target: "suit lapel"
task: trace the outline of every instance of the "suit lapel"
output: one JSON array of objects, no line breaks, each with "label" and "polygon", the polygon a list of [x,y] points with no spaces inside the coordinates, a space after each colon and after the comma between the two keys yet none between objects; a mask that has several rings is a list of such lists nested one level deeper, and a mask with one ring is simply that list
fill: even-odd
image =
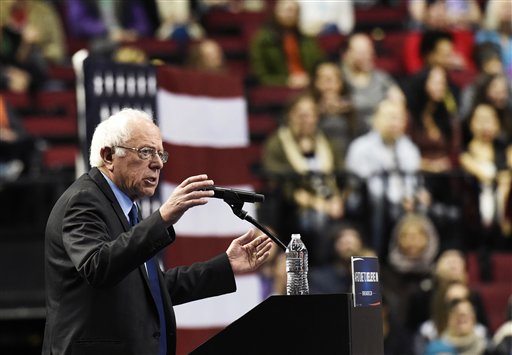
[{"label": "suit lapel", "polygon": [[[110,201],[115,212],[118,218],[122,224],[125,231],[127,231],[130,229],[130,225],[126,218],[124,213],[108,183],[102,173],[96,168],[92,168],[89,172],[89,174],[93,180],[97,184],[100,189]],[[139,221],[140,219],[140,211],[139,213]]]}]

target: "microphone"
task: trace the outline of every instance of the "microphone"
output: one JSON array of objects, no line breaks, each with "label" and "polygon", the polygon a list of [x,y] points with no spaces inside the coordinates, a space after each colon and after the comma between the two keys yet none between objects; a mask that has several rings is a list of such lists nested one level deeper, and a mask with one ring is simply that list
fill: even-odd
[{"label": "microphone", "polygon": [[227,202],[230,201],[236,201],[252,203],[260,202],[264,202],[264,195],[255,193],[250,191],[236,189],[224,188],[216,186],[210,186],[200,190],[205,191],[211,190],[214,191],[214,198],[222,199]]}]

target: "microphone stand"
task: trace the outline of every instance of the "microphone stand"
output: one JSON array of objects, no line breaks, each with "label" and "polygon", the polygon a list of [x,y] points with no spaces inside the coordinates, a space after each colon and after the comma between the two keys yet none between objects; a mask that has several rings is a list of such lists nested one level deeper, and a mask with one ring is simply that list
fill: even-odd
[{"label": "microphone stand", "polygon": [[277,245],[281,247],[283,251],[286,251],[286,245],[270,232],[266,227],[262,225],[251,216],[248,213],[248,212],[242,209],[244,203],[239,197],[236,193],[230,191],[226,191],[223,199],[231,208],[234,214],[243,220],[247,220],[263,232],[274,241]]}]

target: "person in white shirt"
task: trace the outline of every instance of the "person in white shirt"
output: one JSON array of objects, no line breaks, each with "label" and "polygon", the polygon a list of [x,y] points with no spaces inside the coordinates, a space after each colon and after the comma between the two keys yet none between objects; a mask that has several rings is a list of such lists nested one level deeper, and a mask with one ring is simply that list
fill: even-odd
[{"label": "person in white shirt", "polygon": [[369,215],[371,219],[371,241],[367,241],[368,245],[377,251],[379,255],[385,255],[385,246],[388,242],[383,239],[388,237],[393,223],[401,216],[404,211],[411,211],[418,207],[417,201],[428,201],[426,192],[421,190],[417,174],[419,170],[421,159],[419,149],[405,134],[407,115],[405,107],[397,102],[389,100],[383,100],[377,107],[373,117],[372,128],[369,132],[357,138],[349,145],[345,161],[348,172],[365,181],[368,194],[368,202],[371,209]]}]

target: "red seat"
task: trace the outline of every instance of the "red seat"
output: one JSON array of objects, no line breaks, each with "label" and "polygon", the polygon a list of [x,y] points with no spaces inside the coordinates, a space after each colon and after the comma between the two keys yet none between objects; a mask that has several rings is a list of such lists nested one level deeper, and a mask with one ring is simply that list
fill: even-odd
[{"label": "red seat", "polygon": [[343,46],[347,43],[347,36],[339,34],[330,34],[328,35],[322,35],[318,36],[318,42],[320,47],[330,58],[337,59],[339,56]]},{"label": "red seat", "polygon": [[226,58],[226,65],[229,72],[231,74],[237,75],[244,79],[248,77],[249,73],[249,69],[247,61],[243,59],[232,59],[228,58],[227,60]]},{"label": "red seat", "polygon": [[377,57],[379,58],[375,58],[375,67],[391,75],[396,77],[400,77],[403,73],[403,68],[399,60],[393,58]]},{"label": "red seat", "polygon": [[382,33],[382,38],[375,38],[376,60],[376,66],[382,70],[386,71],[391,74],[398,76],[405,75],[404,56],[404,43],[407,33],[402,31],[387,31]]},{"label": "red seat", "polygon": [[507,308],[509,297],[512,297],[512,283],[494,283],[490,284],[481,284],[473,288],[478,291],[482,297],[482,298],[489,322],[489,329],[493,334],[501,324],[502,325],[506,320]]},{"label": "red seat", "polygon": [[512,253],[507,253],[497,252],[492,254],[493,274],[493,281],[496,282],[512,284]]},{"label": "red seat", "polygon": [[251,137],[254,136],[264,138],[276,130],[278,126],[278,122],[273,115],[265,114],[249,114],[249,129]]},{"label": "red seat", "polygon": [[[512,285],[512,252],[494,252],[489,256],[491,257],[492,277],[492,283],[508,284]],[[475,251],[467,254],[466,260],[469,279],[468,281],[470,285],[477,285],[481,283],[480,274],[480,268],[478,259],[478,255]]]},{"label": "red seat", "polygon": [[66,37],[66,42],[67,50],[69,57],[73,56],[75,53],[82,49],[89,49],[90,43],[89,45],[89,40],[81,38],[72,37],[68,37],[67,39]]},{"label": "red seat", "polygon": [[377,27],[383,28],[384,27],[403,27],[404,19],[408,17],[407,9],[407,5],[405,1],[402,1],[399,6],[391,7],[380,5],[372,6],[368,8],[360,8],[356,7],[355,12],[355,18],[356,30],[359,29]]},{"label": "red seat", "polygon": [[48,74],[49,78],[53,79],[60,80],[71,83],[75,81],[75,73],[73,67],[70,65],[57,65],[53,64],[55,65],[50,65],[48,69]]},{"label": "red seat", "polygon": [[232,55],[241,56],[246,56],[248,48],[248,44],[243,37],[239,36],[212,36],[212,39],[216,41],[220,46],[227,57],[234,56]]},{"label": "red seat", "polygon": [[283,86],[258,86],[251,89],[249,93],[249,105],[254,109],[260,109],[264,110],[269,109],[283,109],[287,101],[294,95],[300,92],[302,90],[293,89]]},{"label": "red seat", "polygon": [[44,152],[43,157],[43,163],[46,167],[51,169],[60,168],[71,168],[75,166],[76,160],[79,154],[79,148],[75,145],[58,145],[54,146],[51,146]]},{"label": "red seat", "polygon": [[470,69],[468,70],[453,70],[448,73],[449,77],[454,84],[461,89],[472,83],[476,80],[477,75],[478,75],[476,71]]},{"label": "red seat", "polygon": [[204,27],[208,33],[221,33],[227,31],[231,31],[240,27],[240,22],[238,14],[230,11],[220,9],[218,10],[209,11],[204,17],[202,22]]},{"label": "red seat", "polygon": [[217,10],[211,11],[206,14],[203,21],[203,25],[207,32],[211,34],[217,34],[238,32],[238,34],[242,34],[246,25],[252,28],[259,27],[267,18],[268,14],[264,11],[259,12],[255,11],[247,11],[233,12],[221,9]]},{"label": "red seat", "polygon": [[43,91],[38,93],[37,100],[37,106],[40,112],[43,113],[55,115],[60,115],[68,117],[76,117],[77,113],[77,107],[75,91],[73,90],[64,90],[62,91]]},{"label": "red seat", "polygon": [[23,125],[26,131],[33,136],[49,138],[62,138],[77,139],[77,122],[75,117],[49,116],[27,116],[23,118]]},{"label": "red seat", "polygon": [[11,91],[3,90],[4,91],[0,91],[0,94],[8,104],[15,108],[27,108],[31,106],[31,100],[29,95],[25,93],[16,93]]},{"label": "red seat", "polygon": [[467,253],[466,258],[466,262],[468,274],[468,282],[470,285],[474,285],[480,283],[480,274],[477,255],[474,253]]},{"label": "red seat", "polygon": [[172,40],[161,40],[153,38],[142,38],[134,42],[126,43],[126,46],[131,46],[139,49],[145,52],[147,56],[151,58],[160,57],[165,57],[165,58],[174,56],[178,54],[179,45],[176,41]]}]

